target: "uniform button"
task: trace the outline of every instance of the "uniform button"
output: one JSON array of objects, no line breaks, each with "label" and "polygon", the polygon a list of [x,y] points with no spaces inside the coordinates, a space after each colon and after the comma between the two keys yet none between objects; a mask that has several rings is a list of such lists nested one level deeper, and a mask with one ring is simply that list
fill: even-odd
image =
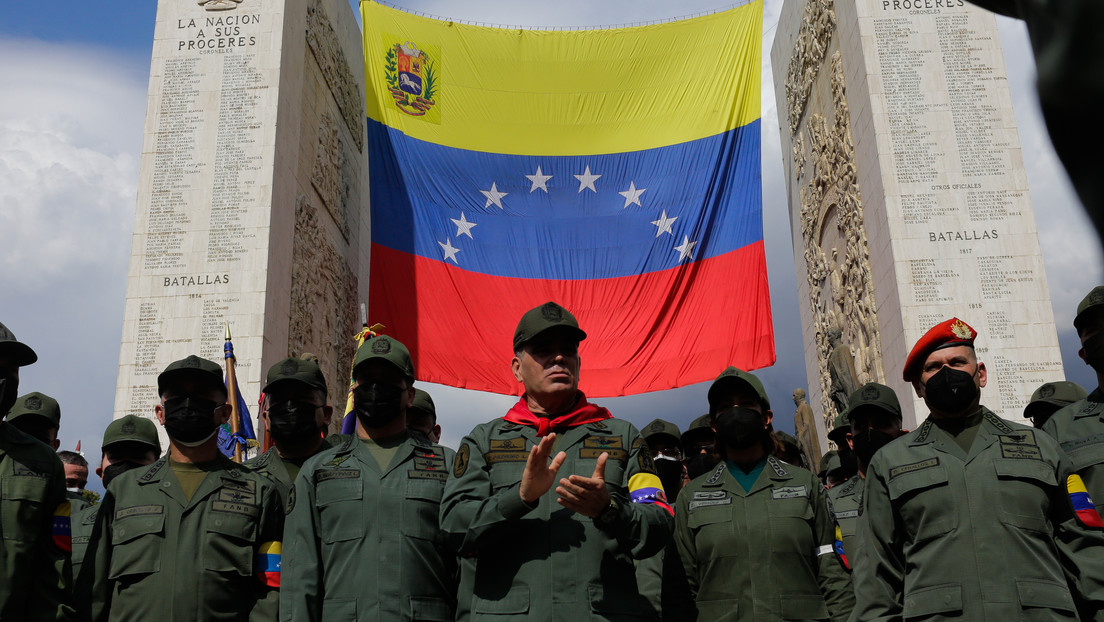
[{"label": "uniform button", "polygon": [[171,485],[172,484],[168,481],[164,481],[162,484],[162,487],[165,488],[169,488]]},{"label": "uniform button", "polygon": [[222,524],[222,520],[220,519],[214,521],[216,526],[221,526]]},{"label": "uniform button", "polygon": [[950,604],[951,600],[951,598],[949,595],[945,595],[947,596],[944,596],[944,600],[945,604]]},{"label": "uniform button", "polygon": [[1032,597],[1034,597],[1034,590],[1032,589],[1028,589],[1026,592],[1027,596]]}]

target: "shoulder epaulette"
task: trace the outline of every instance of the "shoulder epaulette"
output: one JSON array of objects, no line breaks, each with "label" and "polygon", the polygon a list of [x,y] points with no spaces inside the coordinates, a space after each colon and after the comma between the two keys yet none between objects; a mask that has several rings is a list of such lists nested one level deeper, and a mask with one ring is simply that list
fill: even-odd
[{"label": "shoulder epaulette", "polygon": [[153,480],[162,469],[166,466],[167,462],[166,458],[161,458],[147,468],[146,472],[138,478],[138,482],[147,483]]}]

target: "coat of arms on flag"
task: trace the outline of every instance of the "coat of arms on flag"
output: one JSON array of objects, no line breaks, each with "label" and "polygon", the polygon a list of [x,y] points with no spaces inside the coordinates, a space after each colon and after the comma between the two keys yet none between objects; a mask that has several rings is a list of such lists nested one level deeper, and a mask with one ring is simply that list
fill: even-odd
[{"label": "coat of arms on flag", "polygon": [[[435,97],[439,88],[439,70],[438,63],[430,57],[430,50],[420,49],[416,43],[407,41],[403,43],[396,43],[389,48],[385,59],[384,72],[388,87],[398,109],[410,116],[423,117],[435,107],[436,103]],[[437,118],[426,119],[439,124],[439,115],[430,115]]]}]

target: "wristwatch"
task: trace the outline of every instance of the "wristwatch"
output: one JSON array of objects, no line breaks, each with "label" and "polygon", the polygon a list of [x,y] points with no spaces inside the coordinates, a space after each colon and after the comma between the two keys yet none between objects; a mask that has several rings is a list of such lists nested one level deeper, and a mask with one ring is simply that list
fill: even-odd
[{"label": "wristwatch", "polygon": [[615,499],[611,498],[609,505],[593,518],[594,526],[604,530],[611,528],[617,523],[620,517],[620,505]]}]

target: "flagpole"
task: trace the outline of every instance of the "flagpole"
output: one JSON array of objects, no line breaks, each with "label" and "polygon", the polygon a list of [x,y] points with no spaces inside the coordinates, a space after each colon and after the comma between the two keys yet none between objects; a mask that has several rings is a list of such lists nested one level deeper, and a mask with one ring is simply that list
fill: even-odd
[{"label": "flagpole", "polygon": [[[228,322],[225,323],[225,335],[224,354],[226,365],[228,402],[232,407],[230,422],[232,438],[236,438],[240,431],[240,422],[241,416],[238,405],[239,400],[237,392],[236,372],[235,368],[236,358],[234,354],[231,335]],[[238,463],[242,462],[241,444],[235,441],[233,460]]]}]

